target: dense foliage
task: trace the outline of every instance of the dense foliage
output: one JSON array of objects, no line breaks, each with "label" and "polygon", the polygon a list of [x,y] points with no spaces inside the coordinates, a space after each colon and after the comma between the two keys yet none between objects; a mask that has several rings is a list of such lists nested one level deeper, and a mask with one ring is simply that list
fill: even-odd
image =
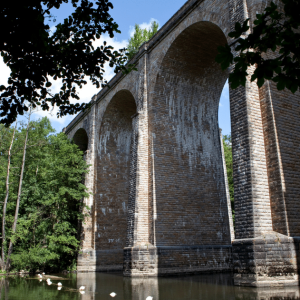
[{"label": "dense foliage", "polygon": [[[229,33],[229,37],[236,39],[231,45],[222,46],[218,48],[219,53],[217,56],[216,61],[220,63],[223,70],[227,69],[233,62],[233,71],[229,76],[229,82],[232,88],[234,89],[241,85],[245,86],[247,76],[251,74],[251,81],[257,80],[257,84],[260,88],[266,80],[271,80],[275,82],[278,90],[287,89],[294,93],[298,90],[300,91],[300,19],[299,15],[300,9],[300,0],[281,0],[283,4],[283,9],[279,8],[273,2],[266,8],[262,14],[257,14],[254,21],[254,25],[250,33],[249,18],[242,24],[236,22],[234,31]],[[254,66],[255,70],[252,75],[249,71],[249,66]],[[235,58],[231,49],[239,54]]]},{"label": "dense foliage", "polygon": [[[12,234],[11,228],[14,217],[22,156],[22,152],[26,129],[22,125],[16,132],[15,138],[12,149],[10,183],[6,219],[6,231],[7,241],[5,246],[6,252],[9,240],[13,240],[14,248],[11,258],[11,267],[15,269],[33,270],[42,269],[60,270],[71,268],[75,264],[79,246],[79,238],[78,233],[79,225],[84,216],[82,212],[84,207],[82,200],[87,195],[86,188],[83,183],[83,174],[87,172],[87,166],[83,158],[83,154],[76,145],[72,144],[63,133],[55,134],[50,122],[46,117],[38,121],[30,122],[29,132],[21,199],[16,233]],[[13,129],[0,126],[0,133],[2,137],[0,147],[0,197],[4,199],[5,189],[5,181],[7,161],[7,154]]]},{"label": "dense foliage", "polygon": [[129,38],[129,43],[127,48],[128,54],[127,52],[128,59],[131,59],[138,51],[140,46],[145,42],[146,42],[152,38],[156,33],[158,31],[159,25],[155,20],[151,24],[151,28],[148,30],[147,28],[143,29],[137,24],[135,26],[135,31],[133,37]]},{"label": "dense foliage", "polygon": [[[50,106],[59,106],[59,116],[76,113],[85,108],[86,104],[70,104],[70,98],[78,99],[76,86],[80,88],[86,83],[85,76],[89,76],[90,80],[98,89],[103,78],[104,64],[109,61],[110,66],[116,66],[116,72],[121,69],[126,71],[122,64],[126,61],[125,49],[118,51],[112,51],[113,47],[106,45],[105,40],[101,47],[94,48],[93,42],[105,34],[112,38],[116,32],[120,32],[117,25],[108,12],[114,6],[107,0],[38,0],[34,1],[19,1],[17,6],[15,1],[0,1],[0,18],[3,24],[0,37],[0,51],[6,65],[10,68],[11,72],[7,85],[0,86],[0,123],[10,125],[16,118],[18,114],[22,114],[27,111],[30,105],[34,108],[39,105],[44,110],[49,110]],[[49,21],[54,19],[51,13],[55,9],[59,9],[62,3],[72,3],[74,11],[64,22],[57,25],[54,32],[50,31]],[[53,80],[61,80],[62,84],[59,92],[54,94],[50,90]]]},{"label": "dense foliage", "polygon": [[231,203],[233,219],[234,221],[234,195],[233,176],[233,167],[232,156],[232,152],[231,135],[224,135],[223,138],[223,145],[225,158],[227,173],[228,183],[229,187],[229,191]]}]

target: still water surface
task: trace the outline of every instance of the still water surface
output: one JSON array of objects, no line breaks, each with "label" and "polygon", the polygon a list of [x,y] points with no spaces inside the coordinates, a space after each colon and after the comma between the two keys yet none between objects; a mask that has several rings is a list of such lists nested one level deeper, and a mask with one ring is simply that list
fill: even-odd
[{"label": "still water surface", "polygon": [[[156,278],[126,278],[117,273],[79,273],[81,274],[58,275],[64,277],[64,280],[52,280],[53,284],[49,286],[45,281],[40,282],[37,278],[29,277],[9,277],[0,279],[1,300],[41,300],[45,299],[50,300],[54,299],[73,300],[145,300],[148,296],[152,296],[154,300],[209,300],[216,299],[221,300],[225,299],[236,300],[277,300],[300,299],[299,287],[279,288],[253,288],[237,287],[233,286],[232,278],[231,274],[222,274],[202,275],[182,277]],[[86,286],[85,294],[80,294],[78,290],[80,286]],[[62,282],[62,289],[58,290],[57,282]],[[109,294],[113,292],[117,294],[113,299]]]}]

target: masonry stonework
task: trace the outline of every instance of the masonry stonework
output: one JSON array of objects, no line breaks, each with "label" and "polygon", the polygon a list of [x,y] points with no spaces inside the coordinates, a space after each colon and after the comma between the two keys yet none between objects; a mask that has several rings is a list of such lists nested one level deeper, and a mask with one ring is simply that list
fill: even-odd
[{"label": "masonry stonework", "polygon": [[259,0],[189,0],[159,31],[152,39],[143,45],[131,62],[136,65],[137,70],[125,75],[119,73],[109,83],[110,87],[102,90],[92,98],[90,110],[80,113],[64,130],[85,153],[85,158],[90,165],[90,172],[86,175],[85,182],[92,196],[85,200],[90,208],[89,214],[82,231],[82,253],[78,258],[78,271],[104,271],[123,270],[124,276],[150,276],[230,271],[234,271],[234,282],[238,285],[262,286],[298,284],[300,220],[298,216],[300,209],[299,199],[300,145],[298,120],[300,113],[300,94],[291,95],[288,91],[279,92],[273,84],[268,82],[260,89],[248,80],[246,86],[230,91],[230,97],[236,219],[234,230],[232,219],[222,142],[218,124],[218,111],[220,96],[231,69],[223,72],[215,61],[217,46],[232,42],[228,35],[237,20],[241,22],[263,10],[269,1]]}]

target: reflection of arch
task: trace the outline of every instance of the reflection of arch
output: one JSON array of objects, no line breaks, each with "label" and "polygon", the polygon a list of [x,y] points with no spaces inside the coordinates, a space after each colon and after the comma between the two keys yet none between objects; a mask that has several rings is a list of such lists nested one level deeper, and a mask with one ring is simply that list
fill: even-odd
[{"label": "reflection of arch", "polygon": [[218,122],[218,112],[219,102],[222,90],[228,76],[228,72],[223,72],[215,60],[218,45],[223,45],[227,42],[224,34],[218,26],[210,22],[197,22],[181,32],[171,45],[164,58],[157,76],[154,92],[154,97],[150,99],[149,104],[150,127],[154,135],[153,144],[153,161],[155,173],[157,217],[154,227],[154,238],[157,246],[231,244],[230,237],[228,214],[225,214],[227,206]]},{"label": "reflection of arch", "polygon": [[79,129],[78,129],[74,135],[73,140],[74,143],[79,147],[81,151],[85,152],[88,148],[88,136],[85,130],[86,129],[81,128]]},{"label": "reflection of arch", "polygon": [[129,191],[130,152],[131,148],[132,132],[132,117],[136,112],[136,104],[133,96],[128,90],[121,90],[114,95],[107,107],[103,117],[100,130],[97,154],[97,174],[95,204],[97,213],[95,221],[97,229],[95,236],[95,248],[98,252],[97,258],[97,265],[99,269],[117,269],[121,270],[123,265],[123,249],[126,245],[127,221],[127,210]]}]

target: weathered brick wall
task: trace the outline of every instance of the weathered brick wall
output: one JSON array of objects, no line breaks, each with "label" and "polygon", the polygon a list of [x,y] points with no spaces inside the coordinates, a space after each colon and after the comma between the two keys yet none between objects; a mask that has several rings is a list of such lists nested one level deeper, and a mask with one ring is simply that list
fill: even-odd
[{"label": "weathered brick wall", "polygon": [[[230,101],[233,157],[234,185],[235,206],[236,236],[237,239],[246,238],[251,238],[261,235],[262,232],[268,232],[272,231],[272,226],[268,179],[266,160],[266,155],[264,141],[264,134],[262,126],[262,116],[259,92],[256,82],[250,82],[250,78],[248,78],[245,87],[240,87],[234,90],[230,89]],[[233,30],[235,22],[242,22],[247,18],[252,16],[253,10],[258,10],[258,1],[230,0],[231,27]],[[254,68],[249,68],[247,73],[252,74]],[[260,9],[262,4],[260,0]]]},{"label": "weathered brick wall", "polygon": [[137,113],[133,117],[133,136],[132,143],[131,188],[129,198],[130,203],[129,206],[128,231],[127,246],[143,246],[149,244],[151,217],[149,208],[150,204],[149,199],[150,194],[149,187],[150,172],[149,167],[149,145],[148,122],[148,109],[147,86],[146,82],[147,74],[147,53],[140,58],[138,67],[139,69],[139,84],[137,104]]},{"label": "weathered brick wall", "polygon": [[207,245],[203,246],[173,246],[157,247],[158,265],[158,275],[167,276],[165,275],[188,274],[197,274],[199,271],[204,272],[224,272],[232,270],[232,249],[231,245],[220,246]]},{"label": "weathered brick wall", "polygon": [[[280,234],[272,234],[265,234],[255,239],[246,239],[234,240],[233,245],[234,275],[234,283],[237,285],[261,287],[266,286],[275,286],[298,285],[298,277],[297,262],[299,250],[298,245],[295,245],[294,239]],[[296,249],[298,253],[296,255]]]},{"label": "weathered brick wall", "polygon": [[257,85],[248,81],[245,88],[242,87],[235,90],[230,91],[231,120],[232,134],[233,158],[234,182],[235,211],[236,233],[236,238],[252,238],[260,235],[264,232],[268,232],[272,231],[272,226],[268,179],[267,175],[266,156],[264,141],[264,135],[262,127],[262,117],[260,105],[260,100]]},{"label": "weathered brick wall", "polygon": [[[97,170],[95,200],[95,248],[102,251],[97,257],[97,264],[111,265],[115,263],[122,266],[123,260],[123,255],[122,250],[126,244],[127,222],[129,183],[130,149],[132,134],[132,117],[136,112],[136,105],[133,96],[127,91],[119,91],[113,98],[107,108],[102,121],[97,148]],[[119,250],[118,253],[111,254],[104,250],[110,249]]]},{"label": "weathered brick wall", "polygon": [[[288,213],[286,197],[285,177],[289,173],[288,166],[298,163],[296,158],[298,146],[294,147],[284,147],[284,137],[287,133],[290,138],[298,140],[295,133],[286,124],[296,120],[299,98],[286,92],[279,92],[273,85],[268,82],[259,90],[255,82],[250,82],[250,78],[247,78],[245,87],[230,91],[233,153],[236,224],[236,239],[233,243],[234,283],[240,285],[264,286],[275,285],[298,285],[295,242],[292,238],[276,233],[291,234],[290,227],[299,229],[298,221],[294,221],[298,210],[297,205],[293,205],[290,221],[287,217]],[[244,7],[244,12],[232,9],[232,20],[237,19],[241,21],[249,16],[252,23],[255,15],[264,9],[268,1],[249,1],[245,2],[240,1],[239,7]],[[297,185],[293,177],[299,175],[295,167],[292,177],[291,184],[292,199],[298,192],[293,193]],[[280,113],[274,113],[281,111],[289,101],[288,107],[284,116]],[[255,69],[252,67],[248,69],[249,77]],[[279,136],[278,131],[285,134]],[[284,160],[289,162],[284,166]],[[282,150],[286,153],[282,156]]]},{"label": "weathered brick wall", "polygon": [[267,156],[268,173],[269,177],[273,227],[274,231],[291,236],[300,236],[300,222],[298,213],[300,209],[299,197],[300,193],[299,179],[300,175],[300,141],[299,134],[300,96],[299,92],[293,94],[287,90],[279,92],[273,82],[268,82],[261,88],[261,100],[264,118],[264,126]]},{"label": "weathered brick wall", "polygon": [[230,244],[230,237],[226,195],[218,123],[218,110],[220,96],[228,74],[221,71],[219,66],[214,61],[217,45],[226,43],[225,36],[219,28],[208,22],[194,24],[180,34],[169,49],[162,63],[160,72],[157,76],[156,87],[149,102],[150,130],[153,138],[152,155],[154,169],[155,185],[157,216],[155,223],[155,237],[157,246],[166,245]]}]

